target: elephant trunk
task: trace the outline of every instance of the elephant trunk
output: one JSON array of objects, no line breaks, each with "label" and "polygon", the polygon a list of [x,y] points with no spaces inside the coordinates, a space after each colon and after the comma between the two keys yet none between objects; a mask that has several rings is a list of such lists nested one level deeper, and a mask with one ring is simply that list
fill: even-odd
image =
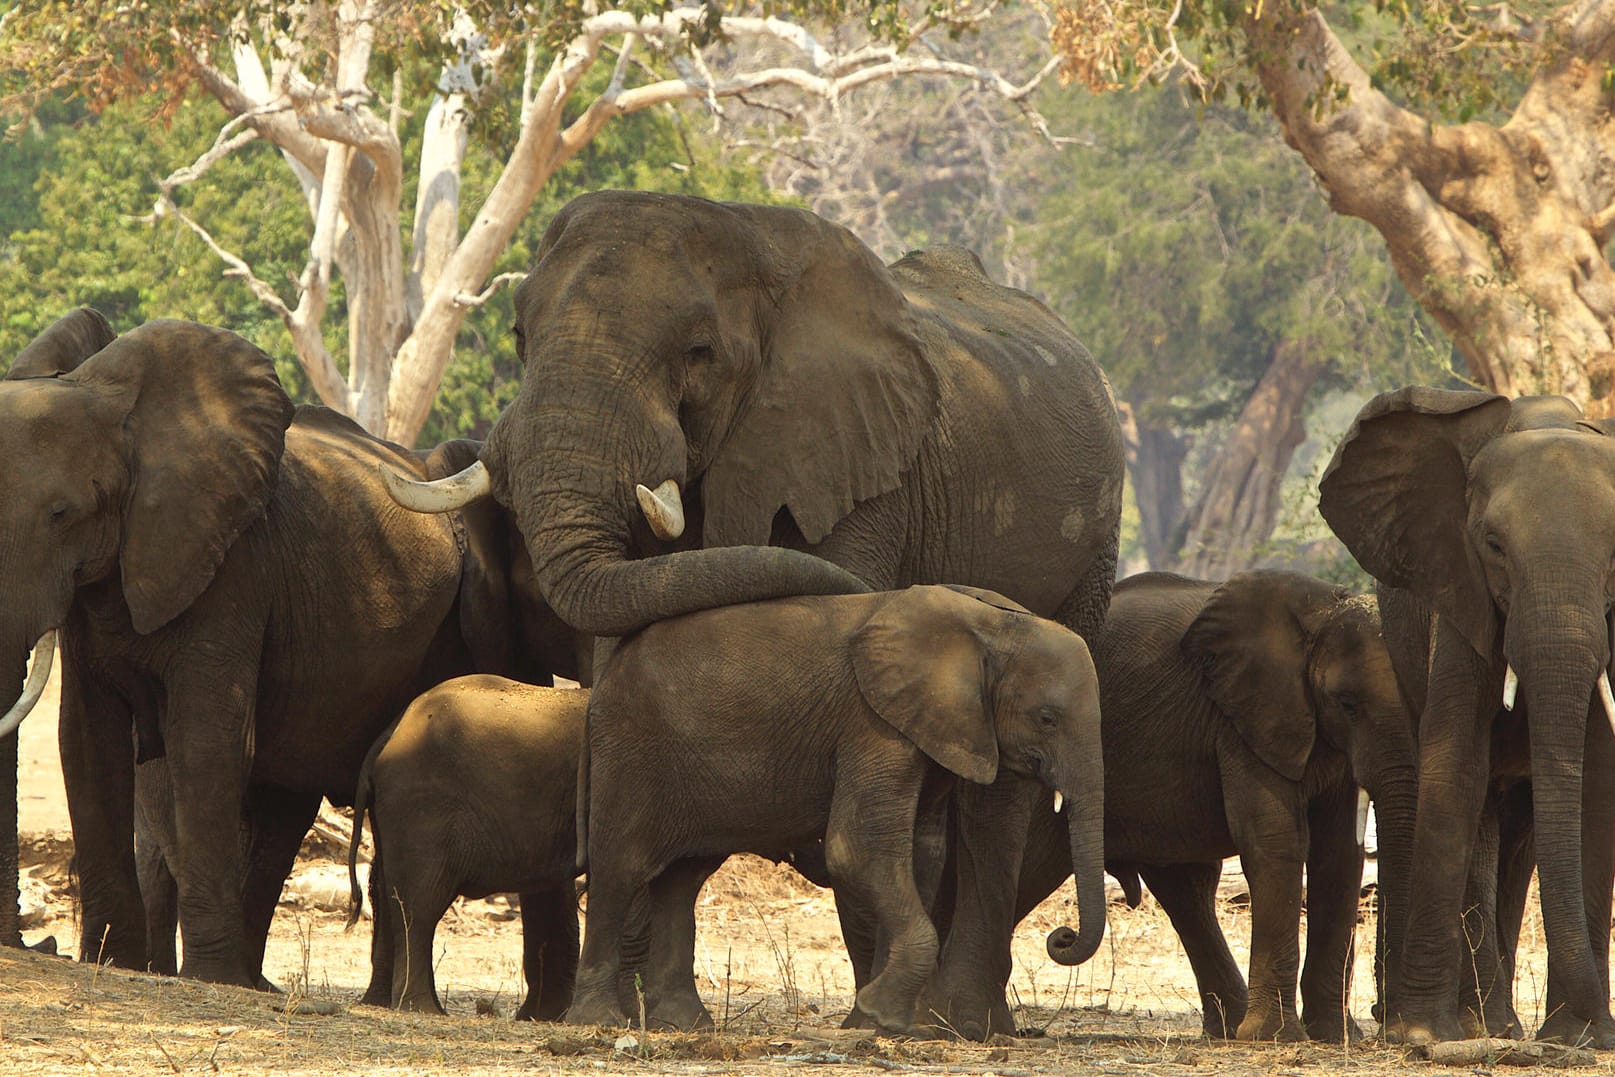
[{"label": "elephant trunk", "polygon": [[737,547],[689,550],[631,560],[636,519],[641,513],[635,486],[661,487],[684,472],[682,452],[656,448],[660,440],[641,431],[631,434],[619,417],[604,430],[576,430],[577,417],[549,412],[536,425],[543,435],[514,431],[502,423],[490,435],[482,456],[491,473],[494,496],[512,510],[528,547],[538,585],[548,603],[573,629],[601,636],[623,636],[661,619],[707,608],[793,595],[866,593],[870,588],[852,573],[804,552],[772,547]]},{"label": "elephant trunk", "polygon": [[1085,962],[1096,953],[1106,928],[1106,905],[1104,879],[1104,783],[1097,696],[1091,720],[1084,723],[1082,740],[1071,748],[1071,758],[1063,762],[1052,776],[1064,798],[1073,875],[1078,901],[1079,926],[1076,932],[1064,925],[1051,932],[1046,943],[1048,955],[1059,964],[1073,966]]},{"label": "elephant trunk", "polygon": [[[1537,859],[1546,940],[1568,1002],[1576,1016],[1591,1020],[1598,1012],[1580,1013],[1580,1009],[1606,997],[1593,957],[1586,916],[1582,859],[1584,750],[1589,707],[1603,708],[1594,697],[1595,683],[1609,662],[1604,618],[1595,614],[1576,615],[1584,604],[1556,600],[1545,605],[1553,610],[1554,631],[1528,636],[1519,605],[1511,614],[1504,651],[1518,672],[1528,711]],[[1531,642],[1517,647],[1508,645],[1517,637],[1528,637]]]}]

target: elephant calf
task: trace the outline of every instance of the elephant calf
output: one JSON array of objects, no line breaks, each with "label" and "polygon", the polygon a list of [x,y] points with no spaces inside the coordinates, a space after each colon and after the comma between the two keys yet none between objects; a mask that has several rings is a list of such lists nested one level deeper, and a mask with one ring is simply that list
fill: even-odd
[{"label": "elephant calf", "polygon": [[857,1012],[889,1032],[912,1030],[919,991],[936,966],[937,936],[920,897],[913,854],[917,819],[933,821],[956,777],[991,784],[1001,767],[1051,784],[1068,798],[1069,852],[1078,883],[1080,934],[1063,927],[1050,936],[1050,956],[1069,965],[1093,955],[1104,932],[1098,694],[1088,649],[1080,636],[990,593],[925,585],[898,592],[784,599],[718,608],[661,621],[624,640],[597,681],[589,710],[585,789],[589,914],[570,1022],[609,1025],[625,1024],[618,989],[622,939],[630,904],[648,886],[651,952],[644,982],[647,1023],[683,1028],[711,1023],[693,982],[694,902],[704,881],[731,853],[747,851],[775,857],[823,839],[826,864],[838,898],[871,910],[889,947],[885,966],[856,996]]},{"label": "elephant calf", "polygon": [[420,695],[372,748],[357,783],[349,863],[353,902],[350,924],[360,915],[356,859],[367,806],[376,838],[371,880],[374,927],[371,983],[361,1002],[442,1014],[433,979],[433,942],[436,925],[457,896],[482,897],[495,892],[519,892],[523,930],[523,969],[529,992],[516,1019],[557,1019],[570,1003],[579,954],[575,891],[577,776],[588,690],[537,687],[491,675],[471,675],[448,681]]},{"label": "elephant calf", "polygon": [[[1106,868],[1134,885],[1141,874],[1180,936],[1198,981],[1206,1034],[1250,1039],[1340,1039],[1357,1033],[1344,1009],[1362,866],[1356,826],[1359,783],[1376,797],[1405,795],[1413,781],[1408,723],[1373,602],[1316,579],[1289,572],[1252,572],[1220,584],[1160,573],[1141,574],[1118,583],[1104,632],[1092,647],[1103,704]],[[1213,905],[1223,857],[1240,855],[1251,891],[1250,994],[1218,926]],[[1022,916],[1056,887],[1068,864],[1053,813],[1037,819],[1023,866],[1018,911]],[[1303,866],[1308,876],[1307,958],[1301,982],[1305,1022],[1295,1012]]]}]

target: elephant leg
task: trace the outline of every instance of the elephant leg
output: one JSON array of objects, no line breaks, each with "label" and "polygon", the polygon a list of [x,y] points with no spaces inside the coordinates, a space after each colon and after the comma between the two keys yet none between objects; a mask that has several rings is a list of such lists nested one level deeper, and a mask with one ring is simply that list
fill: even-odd
[{"label": "elephant leg", "polygon": [[433,960],[436,927],[457,896],[454,878],[442,870],[439,863],[418,864],[408,857],[400,857],[397,862],[389,863],[383,881],[389,944],[393,956],[389,1003],[393,1008],[406,1011],[440,1014],[444,1012],[436,992]]},{"label": "elephant leg", "polygon": [[728,859],[721,856],[675,861],[649,885],[651,908],[651,951],[644,990],[647,997],[646,1024],[651,1028],[687,1030],[713,1027],[712,1018],[695,987],[693,962],[696,937],[695,906],[703,883]]},{"label": "elephant leg", "polygon": [[358,1003],[389,1008],[393,1001],[392,991],[395,963],[395,920],[397,907],[387,886],[382,856],[378,848],[372,860],[368,886],[372,915],[371,965],[372,971],[370,982]]},{"label": "elephant leg", "polygon": [[138,879],[145,910],[151,972],[175,977],[178,973],[177,933],[179,924],[177,884],[167,862],[164,849],[174,845],[172,797],[165,760],[157,759],[138,765],[135,780],[135,850]]},{"label": "elephant leg", "polygon": [[579,958],[579,934],[577,900],[573,881],[569,879],[554,886],[521,892],[520,903],[523,937],[523,968],[527,991],[526,1000],[513,1017],[517,1020],[559,1020],[571,1003]]},{"label": "elephant leg", "polygon": [[246,932],[248,966],[260,988],[274,990],[273,986],[263,977],[262,968],[268,933],[285,882],[290,874],[301,846],[318,812],[321,799],[317,794],[302,794],[279,790],[259,790],[250,795],[246,815],[245,869],[241,886]]},{"label": "elephant leg", "polygon": [[1461,925],[1461,945],[1455,974],[1459,987],[1459,1020],[1468,1037],[1505,1036],[1509,1034],[1506,1021],[1494,1006],[1493,997],[1507,994],[1498,935],[1499,821],[1498,795],[1490,792],[1484,804],[1470,861]]},{"label": "elephant leg", "polygon": [[131,732],[133,715],[130,705],[110,690],[81,676],[72,646],[64,642],[62,691],[59,724],[59,745],[78,870],[81,933],[79,947],[80,960],[144,970],[150,962],[145,916],[134,852],[134,805],[135,757]]},{"label": "elephant leg", "polygon": [[590,834],[588,900],[574,997],[563,1018],[568,1023],[620,1027],[630,1023],[620,1002],[620,975],[626,936],[631,932],[635,902],[643,906],[650,876],[656,872],[626,847],[634,840],[604,841],[595,828]]},{"label": "elephant leg", "polygon": [[250,762],[249,731],[255,710],[256,670],[235,672],[236,676],[220,678],[214,662],[192,661],[169,684],[164,731],[173,790],[177,838],[173,870],[179,885],[179,904],[184,943],[182,976],[254,987],[259,979],[248,941],[241,889],[243,876],[240,828]]},{"label": "elephant leg", "polygon": [[1306,957],[1300,980],[1304,1024],[1310,1039],[1332,1042],[1353,1042],[1363,1037],[1349,1010],[1353,949],[1361,892],[1363,853],[1356,840],[1357,788],[1349,781],[1336,790],[1313,799],[1308,812]]},{"label": "elephant leg", "polygon": [[881,1029],[904,1034],[913,1028],[919,992],[936,965],[938,945],[936,932],[924,908],[914,879],[913,850],[917,789],[910,791],[906,805],[900,795],[881,796],[858,780],[838,780],[826,833],[827,860],[839,896],[844,893],[872,909],[887,944],[886,960],[877,975],[856,995],[856,1006]]},{"label": "elephant leg", "polygon": [[1245,1018],[1247,1010],[1247,993],[1244,978],[1227,944],[1216,916],[1215,905],[1222,864],[1218,863],[1140,866],[1140,875],[1171,922],[1184,947],[1194,973],[1201,999],[1203,1031],[1211,1038],[1231,1038]]},{"label": "elephant leg", "polygon": [[1489,1001],[1488,1026],[1503,1029],[1500,1035],[1519,1037],[1524,1031],[1514,1003],[1516,954],[1534,866],[1534,832],[1531,810],[1531,787],[1529,782],[1520,782],[1504,794],[1499,817],[1499,868],[1497,886],[1497,932],[1500,961],[1500,974]]},{"label": "elephant leg", "polygon": [[1014,1035],[1015,1028],[1006,993],[1011,967],[1011,940],[1016,919],[1017,891],[1023,853],[1033,811],[1041,808],[1046,791],[1040,783],[1003,771],[991,787],[962,782],[954,798],[954,913],[935,976],[925,991],[924,1007],[946,1027],[969,1039],[984,1041],[994,1034]]},{"label": "elephant leg", "polygon": [[1455,631],[1437,629],[1426,709],[1421,721],[1418,747],[1420,762],[1408,898],[1399,981],[1383,1030],[1391,1042],[1417,1044],[1462,1038],[1455,977],[1461,945],[1460,928],[1468,866],[1483,808],[1490,770],[1490,723],[1502,692],[1500,680]]},{"label": "elephant leg", "polygon": [[[1241,1040],[1305,1040],[1308,1036],[1296,1010],[1296,992],[1300,961],[1299,936],[1304,861],[1309,841],[1306,816],[1296,786],[1270,771],[1267,776],[1246,774],[1238,803],[1231,801],[1227,809],[1233,837],[1250,887],[1251,899],[1251,935],[1247,1014],[1235,1033]],[[1233,788],[1225,776],[1224,789]]]}]

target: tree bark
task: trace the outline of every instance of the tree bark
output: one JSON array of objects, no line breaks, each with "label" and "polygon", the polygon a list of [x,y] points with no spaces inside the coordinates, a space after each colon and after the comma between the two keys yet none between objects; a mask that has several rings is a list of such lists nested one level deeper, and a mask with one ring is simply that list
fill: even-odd
[{"label": "tree bark", "polygon": [[1220,580],[1257,563],[1276,523],[1280,500],[1280,487],[1295,449],[1306,439],[1303,412],[1307,395],[1327,368],[1325,363],[1310,356],[1303,342],[1287,341],[1274,346],[1270,363],[1213,462],[1187,523],[1185,537],[1177,558],[1177,570],[1188,575]]},{"label": "tree bark", "polygon": [[1190,446],[1189,439],[1167,428],[1138,421],[1136,408],[1126,401],[1119,404],[1128,474],[1132,481],[1147,562],[1152,569],[1167,569],[1173,566],[1181,541],[1185,510],[1183,491],[1182,468]]},{"label": "tree bark", "polygon": [[1250,5],[1244,26],[1250,57],[1290,145],[1299,151],[1322,183],[1336,212],[1365,219],[1382,234],[1399,277],[1426,310],[1452,335],[1477,383],[1507,395],[1563,393],[1597,418],[1615,413],[1615,273],[1602,252],[1615,230],[1615,127],[1603,81],[1615,57],[1615,2],[1587,0],[1566,4],[1545,25],[1539,49],[1544,61],[1506,123],[1441,125],[1405,110],[1376,89],[1317,10],[1294,0]]}]

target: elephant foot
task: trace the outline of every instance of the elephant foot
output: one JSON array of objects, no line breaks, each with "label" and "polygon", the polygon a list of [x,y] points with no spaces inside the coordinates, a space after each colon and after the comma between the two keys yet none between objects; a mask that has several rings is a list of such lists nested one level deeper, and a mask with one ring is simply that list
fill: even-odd
[{"label": "elephant foot", "polygon": [[571,1002],[570,998],[542,1000],[530,992],[520,1007],[513,1016],[514,1021],[537,1021],[554,1022],[563,1020],[565,1013]]},{"label": "elephant foot", "polygon": [[1460,1022],[1454,1017],[1430,1021],[1404,1016],[1394,1018],[1381,1027],[1386,1043],[1415,1047],[1465,1038]]},{"label": "elephant foot", "polygon": [[1364,1039],[1364,1033],[1351,1016],[1337,1013],[1325,1018],[1306,1021],[1306,1038],[1319,1042],[1356,1044]]},{"label": "elephant foot", "polygon": [[910,1035],[915,1029],[914,1015],[915,1011],[914,999],[896,997],[897,993],[881,983],[882,976],[874,980],[856,994],[856,1009],[864,1013],[877,1030],[891,1034]]},{"label": "elephant foot", "polygon": [[923,994],[918,1009],[922,1018],[927,1024],[949,1030],[953,1037],[978,1042],[985,1042],[995,1034],[1015,1036],[1017,1029],[1006,998],[1002,990],[984,993],[979,990],[946,992],[933,983]]},{"label": "elephant foot", "polygon": [[842,1029],[850,1029],[871,1030],[876,1028],[876,1024],[868,1014],[864,1013],[855,1005],[841,1024]]},{"label": "elephant foot", "polygon": [[1238,1040],[1253,1042],[1302,1042],[1308,1039],[1307,1030],[1297,1016],[1278,1013],[1264,1013],[1256,1012],[1248,1014],[1238,1027],[1235,1035]]},{"label": "elephant foot", "polygon": [[435,996],[430,994],[408,995],[400,999],[396,1007],[397,1011],[404,1012],[419,1013],[442,1016],[445,1012]]},{"label": "elephant foot", "polygon": [[225,984],[258,989],[260,977],[230,963],[217,963],[198,960],[194,961],[187,959],[184,963],[180,974],[182,978],[221,984]]},{"label": "elephant foot", "polygon": [[25,949],[50,956],[58,956],[59,952],[57,940],[54,935],[49,935],[35,943],[25,945]]},{"label": "elephant foot", "polygon": [[563,1015],[561,1020],[567,1024],[601,1026],[612,1028],[623,1028],[630,1024],[629,1020],[620,1008],[606,1000],[585,997],[576,999]]},{"label": "elephant foot", "polygon": [[1480,1013],[1466,1006],[1460,1016],[1460,1023],[1465,1038],[1491,1038],[1520,1039],[1523,1035],[1522,1026],[1512,1007],[1488,1006]]},{"label": "elephant foot", "polygon": [[1209,1038],[1226,1040],[1235,1038],[1239,1026],[1245,1018],[1247,1010],[1247,1000],[1242,992],[1226,999],[1216,994],[1202,995],[1202,1022],[1203,1034]]},{"label": "elephant foot", "polygon": [[1577,1047],[1593,1046],[1601,1050],[1615,1048],[1615,1022],[1607,1011],[1591,1021],[1579,1017],[1562,1007],[1547,1018],[1537,1032],[1536,1039],[1540,1041],[1559,1043]]},{"label": "elephant foot", "polygon": [[711,1014],[698,997],[660,1000],[649,1008],[646,1015],[648,1029],[670,1031],[687,1031],[711,1029],[716,1027]]},{"label": "elephant foot", "polygon": [[357,1001],[357,1005],[375,1006],[386,1008],[390,1008],[392,1004],[390,988],[384,988],[376,984],[372,983],[367,989],[364,995]]}]

